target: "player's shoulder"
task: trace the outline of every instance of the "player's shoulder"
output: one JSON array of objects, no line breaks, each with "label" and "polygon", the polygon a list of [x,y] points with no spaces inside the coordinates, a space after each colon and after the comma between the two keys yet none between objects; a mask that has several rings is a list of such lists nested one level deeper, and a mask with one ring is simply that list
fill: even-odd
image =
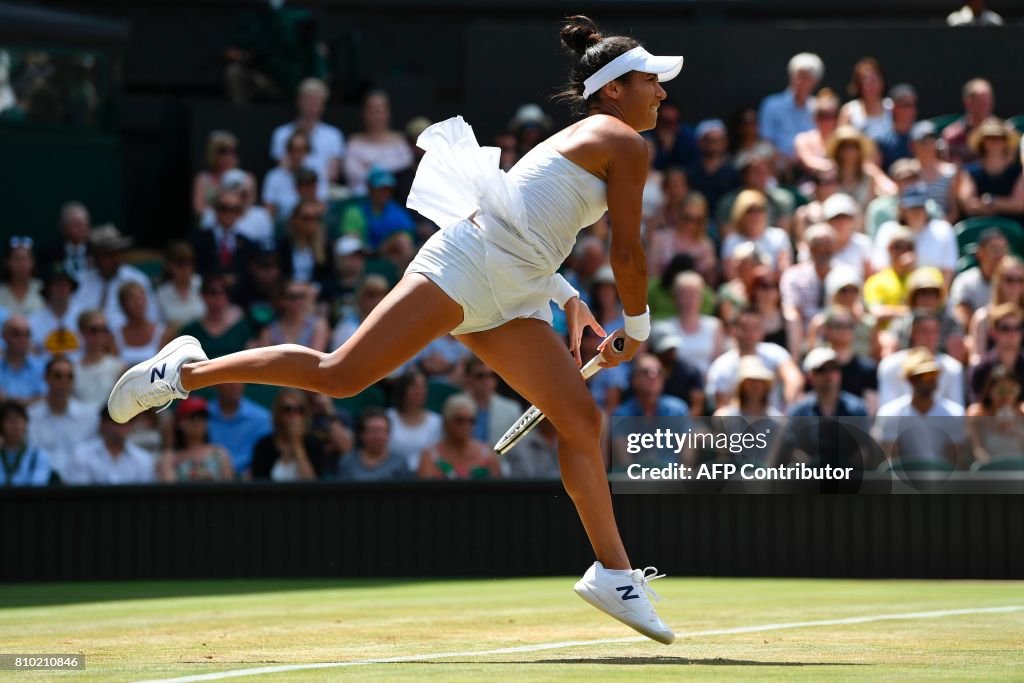
[{"label": "player's shoulder", "polygon": [[620,119],[606,114],[594,114],[577,123],[577,135],[618,154],[640,154],[647,155],[647,144],[641,134]]}]

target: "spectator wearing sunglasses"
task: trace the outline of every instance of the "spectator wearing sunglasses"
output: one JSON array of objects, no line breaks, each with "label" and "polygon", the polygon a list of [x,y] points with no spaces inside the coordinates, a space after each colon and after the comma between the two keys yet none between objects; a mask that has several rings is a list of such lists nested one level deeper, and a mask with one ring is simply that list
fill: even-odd
[{"label": "spectator wearing sunglasses", "polygon": [[5,308],[12,314],[29,315],[44,308],[46,304],[42,294],[43,284],[33,276],[35,261],[33,250],[34,243],[32,237],[14,236],[8,239],[3,271],[3,282],[0,286],[0,308]]},{"label": "spectator wearing sunglasses", "polygon": [[[208,136],[206,150],[208,168],[197,173],[193,185],[193,209],[196,215],[201,215],[213,205],[224,178],[231,171],[239,168],[239,141],[235,135],[225,130],[214,130]],[[242,171],[250,192],[255,192],[255,180],[250,173]]]},{"label": "spectator wearing sunglasses", "polygon": [[111,331],[105,314],[98,310],[86,310],[79,315],[77,323],[83,346],[81,355],[74,365],[74,397],[96,411],[106,404],[106,400],[112,388],[125,369],[125,365],[117,355]]},{"label": "spectator wearing sunglasses", "polygon": [[251,473],[254,479],[270,480],[279,482],[308,481],[314,480],[323,475],[323,444],[310,433],[310,418],[308,405],[302,393],[292,389],[285,389],[279,392],[273,403],[272,414],[273,431],[254,445]]},{"label": "spectator wearing sunglasses", "polygon": [[220,271],[231,273],[235,283],[243,278],[247,259],[258,250],[256,244],[237,230],[239,220],[247,209],[242,194],[234,189],[221,189],[218,193],[214,204],[215,224],[211,230],[199,230],[193,234],[192,242],[195,249],[197,270],[201,273]]},{"label": "spectator wearing sunglasses", "polygon": [[970,370],[970,393],[972,402],[980,402],[984,396],[985,384],[994,367],[1002,365],[1009,369],[1018,384],[1024,385],[1024,356],[1022,356],[1022,323],[1024,323],[1024,310],[1017,303],[1007,302],[994,307],[991,313],[993,346]]},{"label": "spectator wearing sunglasses", "polygon": [[45,367],[45,380],[48,390],[44,399],[29,406],[27,413],[29,420],[29,441],[47,451],[51,467],[63,478],[73,450],[76,445],[98,436],[98,415],[96,410],[73,397],[75,376],[73,363],[64,356],[56,356]]}]

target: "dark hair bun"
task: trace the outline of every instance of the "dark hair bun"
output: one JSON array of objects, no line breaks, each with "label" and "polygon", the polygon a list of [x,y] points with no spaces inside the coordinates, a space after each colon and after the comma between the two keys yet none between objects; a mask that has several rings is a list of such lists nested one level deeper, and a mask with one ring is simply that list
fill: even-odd
[{"label": "dark hair bun", "polygon": [[566,23],[560,31],[561,41],[567,49],[579,55],[583,55],[588,48],[602,41],[602,36],[596,23],[586,16],[576,15],[567,18]]}]

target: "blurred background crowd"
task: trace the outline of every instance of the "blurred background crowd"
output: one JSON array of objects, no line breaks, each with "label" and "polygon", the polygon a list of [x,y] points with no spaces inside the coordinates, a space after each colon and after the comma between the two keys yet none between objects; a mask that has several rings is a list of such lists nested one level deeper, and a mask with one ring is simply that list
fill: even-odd
[{"label": "blurred background crowd", "polygon": [[[985,73],[947,87],[959,90],[961,112],[920,111],[914,81],[891,83],[886,65],[867,55],[853,63],[835,64],[803,51],[748,106],[700,121],[685,119],[686,78],[674,82],[647,139],[651,157],[642,220],[654,329],[643,354],[595,376],[589,386],[609,425],[618,417],[699,417],[706,428],[793,417],[881,418],[875,435],[890,458],[933,461],[949,468],[975,467],[1024,454],[1024,364],[1024,180],[1020,136],[1024,115],[1004,109]],[[232,129],[210,130],[188,202],[194,218],[158,257],[137,258],[138,234],[92,221],[89,196],[54,197],[52,230],[45,239],[6,230],[0,289],[0,485],[109,484],[146,482],[558,478],[557,436],[546,422],[503,459],[491,447],[527,406],[452,336],[440,338],[383,382],[345,400],[267,387],[224,385],[119,426],[105,412],[105,399],[121,372],[181,333],[199,338],[210,357],[258,346],[293,342],[329,352],[343,343],[396,283],[419,247],[438,228],[404,206],[420,155],[414,141],[432,121],[421,115],[395,122],[390,106],[402,93],[368,89],[361,98],[361,125],[345,130],[325,114],[332,95],[318,44],[297,28],[298,42],[267,47],[266,26],[242,24],[225,53],[225,98],[241,106],[258,98],[294,98],[294,113],[254,142],[274,164],[266,174],[251,172]],[[0,120],[21,121],[47,114],[87,120],[93,115],[86,63],[59,68],[42,57],[16,59],[0,51]],[[607,257],[611,226],[605,217],[582,231],[563,272],[609,333],[623,326],[623,312]],[[505,170],[553,132],[554,121],[538,99],[509,112],[508,127],[480,143],[497,147]],[[884,418],[964,418],[941,426],[942,439],[885,428]],[[996,26],[1001,19],[973,0],[948,21]],[[825,70],[849,74],[845,90],[821,87]],[[608,439],[607,465],[614,472],[630,464]],[[601,339],[587,335],[583,356],[593,355]],[[687,454],[694,461],[730,457],[713,452]],[[564,318],[553,305],[556,331],[565,334]],[[766,461],[778,454],[751,454],[745,458]],[[58,89],[53,74],[71,74]],[[815,452],[786,455],[815,461]],[[965,445],[952,455],[942,443]]]}]

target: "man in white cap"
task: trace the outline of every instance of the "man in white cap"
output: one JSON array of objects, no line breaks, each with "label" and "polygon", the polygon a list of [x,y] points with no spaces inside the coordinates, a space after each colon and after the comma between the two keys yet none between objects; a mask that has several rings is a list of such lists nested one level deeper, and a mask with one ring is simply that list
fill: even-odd
[{"label": "man in white cap", "polygon": [[[855,200],[849,195],[842,193],[836,193],[827,198],[822,205],[823,218],[836,231],[836,243],[833,261],[850,266],[865,278],[870,272],[871,239],[860,231],[861,211]],[[805,246],[801,251],[801,260],[806,252]]]},{"label": "man in white cap", "polygon": [[[790,422],[788,433],[792,440],[792,445],[811,459],[812,463],[842,467],[863,467],[867,449],[858,446],[866,438],[856,439],[856,432],[866,433],[869,427],[867,408],[858,397],[841,390],[841,370],[836,352],[832,348],[818,347],[810,350],[803,362],[803,369],[813,390],[789,409],[788,416],[795,419]],[[840,422],[822,418],[843,418]]]},{"label": "man in white cap", "polygon": [[841,390],[841,368],[835,350],[827,347],[817,347],[809,351],[803,362],[803,369],[812,387],[813,391],[789,408],[788,415],[792,417],[866,417],[868,413],[864,402],[856,396]]},{"label": "man in white cap", "polygon": [[911,391],[882,405],[878,413],[873,434],[888,459],[913,460],[942,461],[956,465],[963,450],[960,446],[965,440],[963,428],[964,407],[938,395],[938,387],[942,366],[927,348],[919,347],[909,350],[902,363],[902,376],[911,385]]}]

